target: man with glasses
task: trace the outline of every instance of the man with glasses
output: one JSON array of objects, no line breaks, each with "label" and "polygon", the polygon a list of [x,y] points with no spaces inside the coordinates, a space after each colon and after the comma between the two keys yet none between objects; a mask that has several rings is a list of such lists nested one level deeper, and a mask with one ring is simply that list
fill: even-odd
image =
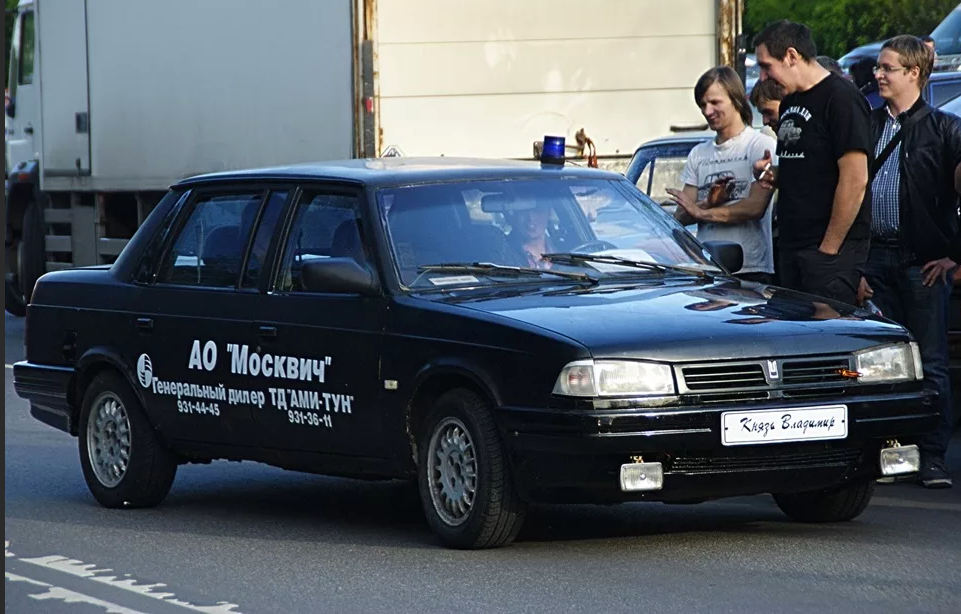
[{"label": "man with glasses", "polygon": [[779,267],[781,285],[854,305],[868,250],[870,234],[870,201],[867,193],[870,144],[869,106],[853,83],[827,70],[817,62],[817,52],[809,27],[788,21],[779,21],[766,28],[755,40],[757,62],[761,80],[773,80],[783,88],[785,95],[781,102],[776,153],[779,161],[776,167],[769,152],[754,165],[754,172],[761,187],[778,187]]},{"label": "man with glasses", "polygon": [[885,104],[871,114],[874,161],[872,168],[872,238],[866,269],[859,290],[859,298],[871,297],[883,314],[908,328],[919,342],[926,386],[940,393],[936,404],[941,417],[937,428],[919,441],[922,455],[921,482],[927,488],[950,488],[953,482],[945,466],[945,456],[952,430],[947,331],[947,310],[957,261],[961,263],[961,250],[955,177],[961,170],[961,127],[954,117],[933,108],[920,96],[934,65],[934,52],[916,36],[902,35],[886,41],[874,69]]}]

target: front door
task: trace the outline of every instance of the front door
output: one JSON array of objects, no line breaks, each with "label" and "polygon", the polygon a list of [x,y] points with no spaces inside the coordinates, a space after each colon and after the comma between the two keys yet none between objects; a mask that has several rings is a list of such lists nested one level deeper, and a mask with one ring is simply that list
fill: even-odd
[{"label": "front door", "polygon": [[257,338],[253,322],[259,289],[258,276],[241,272],[245,259],[252,264],[265,253],[263,237],[269,239],[286,203],[287,189],[236,188],[194,193],[174,231],[171,245],[158,267],[154,282],[143,288],[137,312],[132,317],[134,347],[130,359],[136,361],[138,378],[154,422],[172,438],[235,445],[254,445],[258,438],[252,415],[267,403],[266,393],[245,374],[232,369],[230,348],[237,344],[249,344]]},{"label": "front door", "polygon": [[392,456],[385,442],[384,421],[380,400],[379,365],[385,309],[383,298],[331,293],[306,292],[301,282],[300,268],[309,259],[350,256],[363,266],[373,262],[360,232],[362,193],[351,188],[306,187],[294,204],[292,222],[279,251],[279,261],[273,291],[263,296],[257,310],[257,347],[237,348],[232,358],[259,382],[263,380],[268,396],[268,406],[255,412],[255,421],[264,434],[264,445],[280,449],[386,458]]},{"label": "front door", "polygon": [[39,81],[37,71],[35,13],[33,9],[27,9],[20,14],[14,26],[11,49],[9,83],[8,87],[10,99],[8,138],[9,165],[11,168],[22,162],[39,159],[40,112],[39,97]]}]

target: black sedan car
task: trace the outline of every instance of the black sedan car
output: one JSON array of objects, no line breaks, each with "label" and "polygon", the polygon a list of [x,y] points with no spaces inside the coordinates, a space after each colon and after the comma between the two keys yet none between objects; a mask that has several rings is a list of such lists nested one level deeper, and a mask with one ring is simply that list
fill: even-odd
[{"label": "black sedan car", "polygon": [[27,313],[26,358],[14,366],[14,385],[37,419],[77,437],[83,474],[95,500],[107,507],[158,505],[170,490],[179,464],[246,459],[292,470],[352,477],[417,481],[428,523],[448,547],[478,548],[504,545],[516,538],[530,502],[702,501],[726,496],[771,493],[784,513],[800,521],[844,521],[858,516],[867,506],[879,476],[916,473],[919,459],[913,439],[936,420],[929,392],[923,391],[918,348],[903,328],[842,304],[733,279],[743,257],[737,244],[702,244],[619,174],[552,163],[392,158],[221,173],[190,179],[172,187],[113,265],[48,273],[39,280]]}]

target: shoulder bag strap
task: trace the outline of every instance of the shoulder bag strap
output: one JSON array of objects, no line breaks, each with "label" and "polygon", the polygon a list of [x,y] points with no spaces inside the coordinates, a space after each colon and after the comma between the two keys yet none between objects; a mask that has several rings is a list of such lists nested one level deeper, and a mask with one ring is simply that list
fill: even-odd
[{"label": "shoulder bag strap", "polygon": [[875,160],[870,169],[869,185],[872,183],[876,175],[893,151],[904,137],[907,130],[931,112],[931,107],[926,105],[914,113],[902,126],[884,149]]}]

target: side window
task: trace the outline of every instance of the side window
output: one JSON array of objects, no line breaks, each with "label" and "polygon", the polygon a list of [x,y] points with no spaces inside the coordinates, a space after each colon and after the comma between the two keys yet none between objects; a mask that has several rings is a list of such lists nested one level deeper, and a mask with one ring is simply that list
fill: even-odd
[{"label": "side window", "polygon": [[195,204],[158,273],[157,283],[210,287],[236,287],[252,224],[263,199],[263,193],[258,191],[227,194],[202,195]]},{"label": "side window", "polygon": [[33,84],[35,40],[34,11],[24,12],[22,19],[19,79],[19,84]]},{"label": "side window", "polygon": [[278,291],[291,292],[304,292],[300,272],[304,263],[313,259],[332,258],[352,258],[362,265],[368,260],[363,245],[358,222],[360,210],[359,200],[356,196],[305,191],[299,205],[288,237],[277,285]]},{"label": "side window", "polygon": [[[256,223],[256,229],[241,287],[246,288],[256,288],[259,284],[260,279],[268,254],[268,249],[279,218],[282,212],[288,195],[288,191],[273,191],[268,198],[260,218]],[[245,219],[242,223],[242,228],[251,228],[255,222],[251,219]],[[253,218],[257,213],[256,207],[249,210],[248,218]]]},{"label": "side window", "polygon": [[667,192],[667,188],[682,188],[681,176],[687,161],[687,156],[659,156],[653,164],[653,179],[651,183],[651,190],[648,196],[656,202],[662,204],[671,202],[670,196]]}]

